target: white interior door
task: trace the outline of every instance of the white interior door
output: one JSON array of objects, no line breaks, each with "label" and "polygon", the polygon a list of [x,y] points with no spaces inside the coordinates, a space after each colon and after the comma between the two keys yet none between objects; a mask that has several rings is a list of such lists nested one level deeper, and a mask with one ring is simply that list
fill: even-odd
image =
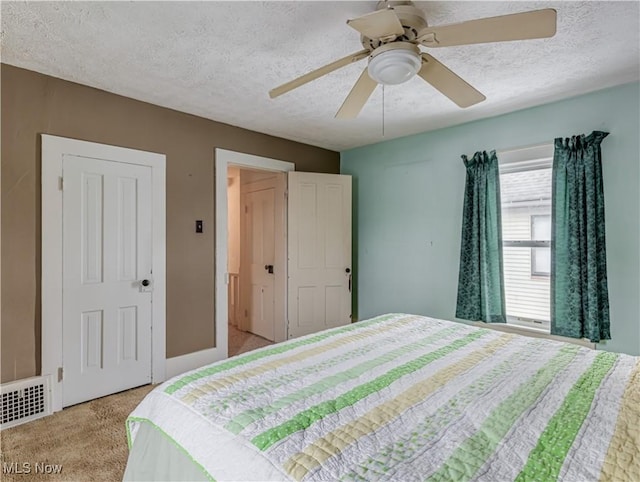
[{"label": "white interior door", "polygon": [[267,179],[249,183],[242,186],[241,193],[242,219],[241,228],[242,246],[240,260],[240,300],[243,319],[242,328],[274,342],[278,337],[276,331],[276,318],[284,325],[284,291],[281,286],[285,283],[284,274],[284,181],[283,175],[277,174]]},{"label": "white interior door", "polygon": [[151,167],[69,155],[64,155],[63,162],[63,362],[64,369],[63,407],[151,382],[151,307],[153,283],[151,255],[152,229],[152,206]]},{"label": "white interior door", "polygon": [[288,172],[288,223],[288,337],[292,338],[333,327],[351,323],[351,232],[352,214],[351,176],[300,172]]},{"label": "white interior door", "polygon": [[274,188],[245,193],[245,229],[247,245],[247,250],[243,253],[248,267],[248,282],[249,290],[248,331],[270,340],[274,340],[274,283],[273,268],[275,260],[274,239]]}]

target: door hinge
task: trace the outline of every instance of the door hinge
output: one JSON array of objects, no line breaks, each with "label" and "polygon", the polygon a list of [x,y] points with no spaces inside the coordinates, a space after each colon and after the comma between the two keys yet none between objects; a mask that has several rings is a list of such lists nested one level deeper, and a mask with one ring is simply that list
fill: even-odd
[{"label": "door hinge", "polygon": [[59,181],[58,185],[59,191],[63,191],[64,184],[62,176],[59,176]]},{"label": "door hinge", "polygon": [[248,206],[246,205],[245,204],[244,209],[245,214],[248,213]]},{"label": "door hinge", "polygon": [[63,379],[63,367],[59,367],[58,370],[58,382],[61,382]]}]

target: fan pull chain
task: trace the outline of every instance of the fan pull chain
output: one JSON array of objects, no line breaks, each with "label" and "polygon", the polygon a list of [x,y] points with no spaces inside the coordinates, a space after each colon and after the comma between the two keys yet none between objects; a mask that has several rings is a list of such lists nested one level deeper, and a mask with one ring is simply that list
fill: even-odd
[{"label": "fan pull chain", "polygon": [[385,135],[385,113],[384,109],[385,105],[385,86],[383,83],[382,88],[382,137],[386,136]]}]

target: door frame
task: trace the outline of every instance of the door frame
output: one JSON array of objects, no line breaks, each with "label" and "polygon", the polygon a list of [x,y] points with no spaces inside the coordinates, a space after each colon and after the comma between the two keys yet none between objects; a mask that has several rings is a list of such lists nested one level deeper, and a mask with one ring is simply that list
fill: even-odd
[{"label": "door frame", "polygon": [[[152,310],[151,382],[155,384],[165,380],[166,370],[166,188],[165,184],[166,170],[166,156],[161,154],[44,134],[41,137],[41,256],[41,298],[42,312],[41,349],[42,375],[51,375],[51,405],[54,412],[62,409],[63,381],[59,376],[63,363],[62,313],[63,241],[63,193],[62,189],[63,161],[65,154],[113,161],[151,167],[152,171],[152,261],[154,284]],[[98,158],[96,152],[97,148],[100,153]]]},{"label": "door frame", "polygon": [[[216,346],[221,345],[226,353],[228,348],[228,284],[229,280],[227,268],[228,264],[228,211],[227,188],[227,174],[229,165],[245,168],[251,168],[269,171],[284,172],[295,171],[295,163],[217,148],[214,153],[215,175],[215,290],[214,298],[215,302],[215,322]],[[286,288],[284,294],[285,323],[286,321],[287,309]],[[285,211],[285,230],[287,216]],[[287,270],[285,261],[283,269]],[[283,279],[287,279],[286,271]]]}]

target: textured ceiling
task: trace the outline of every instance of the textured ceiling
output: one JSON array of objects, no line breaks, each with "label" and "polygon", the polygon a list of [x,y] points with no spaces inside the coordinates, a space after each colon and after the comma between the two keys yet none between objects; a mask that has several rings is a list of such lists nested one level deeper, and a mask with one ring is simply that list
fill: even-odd
[{"label": "textured ceiling", "polygon": [[273,100],[267,96],[270,89],[319,66],[361,49],[358,33],[347,26],[344,21],[375,10],[376,1],[343,2],[2,2],[2,62],[248,129],[336,150],[349,148],[491,116],[636,80],[640,77],[640,2],[627,2],[441,2],[415,2],[432,26],[547,7],[558,10],[557,36],[548,39],[433,49],[429,52],[486,95],[486,102],[462,110],[417,77],[402,85],[384,88],[384,136],[382,87],[378,87],[357,120],[338,120],[333,118],[367,60],[335,72]]}]

